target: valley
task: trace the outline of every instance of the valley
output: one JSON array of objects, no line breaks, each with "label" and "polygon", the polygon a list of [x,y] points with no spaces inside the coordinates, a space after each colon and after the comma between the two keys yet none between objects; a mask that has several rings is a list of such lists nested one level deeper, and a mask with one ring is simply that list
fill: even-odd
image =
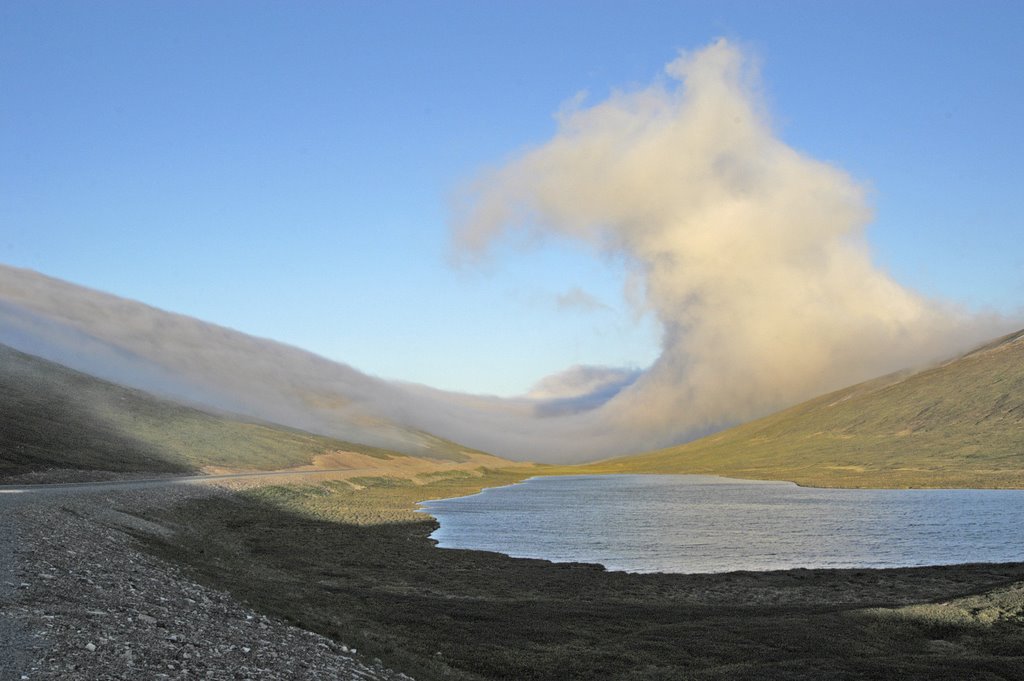
[{"label": "valley", "polygon": [[[264,678],[289,678],[294,664],[308,670],[308,678],[425,679],[769,679],[902,677],[907,679],[1018,678],[1024,671],[1019,643],[1024,617],[1024,563],[985,564],[875,570],[798,570],[691,575],[613,573],[588,564],[556,564],[473,551],[436,549],[429,537],[437,522],[414,511],[418,501],[464,495],[534,476],[582,472],[708,472],[836,486],[927,486],[985,480],[987,486],[1020,487],[1014,456],[1019,334],[931,370],[869,382],[677,449],[576,467],[515,463],[452,444],[430,455],[414,456],[200,409],[122,387],[7,348],[2,351],[4,482],[62,493],[0,493],[8,528],[2,554],[15,588],[2,592],[2,624],[17,646],[7,657],[37,678],[131,678],[141,670],[165,670],[174,679],[199,671],[252,673]],[[899,460],[908,410],[928,392],[943,421],[918,418],[921,446]],[[170,575],[184,601],[148,586],[132,575],[140,569],[146,575]],[[963,424],[981,409],[996,425],[972,431]],[[943,401],[940,390],[954,384],[976,401]],[[1001,383],[1008,392],[1001,412],[984,402]],[[965,446],[971,431],[1003,447]],[[264,629],[254,645],[239,617]],[[966,416],[955,422],[948,413],[959,404]],[[891,422],[887,432],[870,419]],[[940,453],[940,435],[950,446]]]},{"label": "valley", "polygon": [[174,2],[11,0],[0,15],[0,681],[1024,681],[1024,134],[1024,2],[445,2]]}]

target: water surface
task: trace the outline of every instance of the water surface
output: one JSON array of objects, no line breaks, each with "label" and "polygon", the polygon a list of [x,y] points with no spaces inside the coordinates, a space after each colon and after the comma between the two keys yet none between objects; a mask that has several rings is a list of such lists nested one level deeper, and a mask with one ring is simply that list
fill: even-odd
[{"label": "water surface", "polygon": [[488,489],[469,497],[423,502],[421,508],[439,520],[440,528],[431,535],[440,547],[494,551],[517,557],[542,558],[558,562],[593,562],[615,571],[688,573],[796,568],[897,567],[976,562],[1024,561],[1024,490],[854,490],[802,488],[791,483],[737,480],[713,476],[677,475],[594,475],[534,478],[515,485]]}]

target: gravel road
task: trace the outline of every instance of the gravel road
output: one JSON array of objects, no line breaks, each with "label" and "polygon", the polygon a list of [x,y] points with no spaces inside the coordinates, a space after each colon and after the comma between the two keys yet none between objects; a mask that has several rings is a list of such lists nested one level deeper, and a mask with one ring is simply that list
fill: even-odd
[{"label": "gravel road", "polygon": [[171,531],[134,515],[141,509],[173,504],[192,496],[231,493],[217,487],[186,480],[166,480],[0,488],[0,642],[0,680],[73,679],[87,681],[104,679],[361,679],[369,681],[409,681],[406,676],[384,669],[376,660],[366,660],[343,644],[264,616],[235,601],[230,595],[198,584],[177,568],[144,552],[135,536]]},{"label": "gravel road", "polygon": [[13,504],[0,502],[0,643],[0,681],[23,678],[18,670],[27,668],[30,663],[30,657],[28,653],[29,639],[22,619],[15,616],[13,607],[18,580],[14,564],[15,536],[15,520],[13,512]]}]

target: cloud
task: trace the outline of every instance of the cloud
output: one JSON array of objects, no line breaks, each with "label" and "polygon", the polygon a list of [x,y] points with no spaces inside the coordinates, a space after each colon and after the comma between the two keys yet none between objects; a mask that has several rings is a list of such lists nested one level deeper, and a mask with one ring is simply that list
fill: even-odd
[{"label": "cloud", "polygon": [[635,381],[640,374],[640,370],[588,365],[575,365],[563,371],[545,377],[536,383],[527,395],[529,399],[541,400],[573,398],[613,388],[619,390]]},{"label": "cloud", "polygon": [[586,365],[577,365],[539,380],[526,396],[538,402],[534,411],[536,415],[543,417],[563,416],[589,411],[602,405],[633,383],[642,375],[642,370],[622,368]]},{"label": "cloud", "polygon": [[606,310],[610,310],[609,306],[579,287],[574,287],[556,297],[556,306],[561,310],[580,310],[588,312]]},{"label": "cloud", "polygon": [[519,230],[569,237],[624,256],[644,288],[644,305],[655,313],[663,329],[661,355],[647,372],[599,408],[605,423],[613,424],[621,447],[632,433],[636,444],[674,441],[760,415],[825,391],[955,351],[1006,328],[1004,320],[976,316],[908,290],[873,264],[863,231],[872,217],[863,186],[837,167],[813,159],[788,146],[775,135],[757,94],[759,77],[742,51],[723,39],[699,51],[682,54],[665,68],[669,80],[635,92],[617,93],[589,108],[577,106],[560,112],[558,133],[549,141],[474,179],[465,193],[455,223],[456,244],[468,255],[480,257],[506,233]]}]

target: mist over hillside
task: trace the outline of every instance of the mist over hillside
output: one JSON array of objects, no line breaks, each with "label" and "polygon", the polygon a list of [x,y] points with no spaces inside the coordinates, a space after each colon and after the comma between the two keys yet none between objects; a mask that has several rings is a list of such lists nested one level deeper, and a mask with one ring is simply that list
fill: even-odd
[{"label": "mist over hillside", "polygon": [[[39,473],[74,479],[94,473],[198,473],[205,470],[273,470],[318,465],[317,457],[326,456],[335,465],[369,461],[378,466],[386,459],[413,459],[385,449],[360,445],[252,419],[208,412],[122,386],[0,344],[0,477]],[[454,463],[485,458],[452,443],[435,438],[420,450],[421,458],[436,462]]]},{"label": "mist over hillside", "polygon": [[[448,393],[417,385],[389,382],[294,347],[242,333],[23,270],[0,266],[0,343],[115,382],[205,407],[257,418],[352,441],[417,453],[434,445],[433,433],[448,432],[466,436],[462,443],[527,459],[554,452],[542,435],[524,444],[535,413],[551,403],[563,412],[572,410],[573,398],[555,390],[549,398],[504,399]],[[607,390],[606,381],[587,381],[584,400],[595,391]],[[515,421],[524,424],[519,435],[507,426]]]},{"label": "mist over hillside", "polygon": [[1018,331],[988,343],[968,353],[919,372],[898,372],[826,394],[785,410],[681,446],[593,464],[603,472],[670,473],[713,473],[744,478],[786,479],[809,485],[853,487],[929,486],[934,487],[1024,487],[1024,331]]},{"label": "mist over hillside", "polygon": [[633,427],[607,416],[617,397],[636,383],[637,374],[576,368],[540,383],[534,395],[511,399],[450,393],[418,385],[385,381],[303,350],[53,279],[33,272],[0,266],[0,343],[112,381],[201,406],[260,419],[346,440],[413,453],[428,451],[440,437],[509,458],[551,462],[581,461],[673,444],[676,432]]}]

